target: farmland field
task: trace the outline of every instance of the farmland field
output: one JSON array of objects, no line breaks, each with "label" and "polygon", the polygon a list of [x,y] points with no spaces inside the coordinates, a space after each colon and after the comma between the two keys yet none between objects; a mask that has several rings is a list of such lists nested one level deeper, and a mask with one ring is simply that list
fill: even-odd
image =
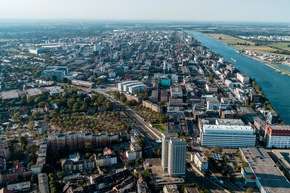
[{"label": "farmland field", "polygon": [[255,45],[255,42],[250,41],[241,39],[239,38],[223,34],[206,34],[209,36],[222,42],[235,47],[236,48],[240,50],[249,50],[254,52],[258,52],[277,55],[288,57],[289,57],[289,55],[283,54],[279,54],[275,53],[277,50],[282,51],[290,51],[290,47],[288,47],[290,44],[290,42],[263,42],[263,44],[264,45],[260,46]]}]

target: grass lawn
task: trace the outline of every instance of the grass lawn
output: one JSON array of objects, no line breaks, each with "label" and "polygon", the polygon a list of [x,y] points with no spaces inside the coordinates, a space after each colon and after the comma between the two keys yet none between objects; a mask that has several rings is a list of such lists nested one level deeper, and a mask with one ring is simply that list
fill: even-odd
[{"label": "grass lawn", "polygon": [[270,53],[274,53],[272,52],[276,51],[276,49],[265,46],[254,46],[256,45],[249,46],[237,45],[233,45],[237,48],[241,50],[250,50],[256,52]]},{"label": "grass lawn", "polygon": [[[268,45],[259,46],[255,46],[255,43],[251,41],[245,40],[231,36],[223,34],[206,34],[209,36],[222,42],[233,46],[239,49],[240,50],[251,50],[251,51],[264,53],[277,55],[284,56],[288,57],[288,55],[283,54],[279,54],[273,53],[279,49],[289,51],[290,51],[290,47],[287,46],[290,44],[289,42],[271,42],[266,44]],[[236,45],[239,43],[246,43],[251,45]]]},{"label": "grass lawn", "polygon": [[164,134],[166,133],[166,129],[165,124],[153,124],[153,128],[154,127],[158,130]]},{"label": "grass lawn", "polygon": [[241,43],[246,43],[252,45],[254,45],[254,43],[250,41],[245,40],[231,36],[230,36],[223,34],[206,34],[209,36],[213,38],[221,41],[227,44],[236,45],[234,44]]},{"label": "grass lawn", "polygon": [[275,42],[273,43],[269,43],[268,45],[274,48],[285,50],[290,51],[290,47],[287,46],[290,45],[290,42]]}]

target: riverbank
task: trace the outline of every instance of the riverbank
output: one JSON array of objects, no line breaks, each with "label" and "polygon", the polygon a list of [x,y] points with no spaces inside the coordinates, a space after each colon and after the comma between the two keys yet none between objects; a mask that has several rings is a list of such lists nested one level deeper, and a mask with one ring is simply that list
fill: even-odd
[{"label": "riverbank", "polygon": [[[274,65],[273,63],[272,65],[272,62],[262,60],[257,57],[253,56],[250,56],[246,54],[242,53],[240,54],[243,54],[245,56],[253,59],[263,63],[267,66],[273,69],[277,72],[280,72],[281,74],[290,76],[290,71],[284,69]],[[284,65],[286,66],[290,66],[290,63],[286,62],[282,63],[284,62],[279,62],[279,63]]]},{"label": "riverbank", "polygon": [[256,59],[251,58],[242,54],[237,53],[237,49],[213,38],[212,38],[205,34],[199,32],[193,31],[185,31],[189,34],[203,45],[211,50],[219,54],[227,61],[231,61],[231,57],[237,60],[237,62],[233,62],[232,65],[242,72],[253,78],[262,89],[265,96],[269,101],[271,105],[274,109],[279,115],[281,119],[285,121],[286,124],[290,124],[290,111],[289,94],[290,76],[285,76],[269,67],[265,63],[260,61]]},{"label": "riverbank", "polygon": [[241,52],[240,54],[242,54],[247,57],[254,59],[258,61],[266,64],[269,63],[277,63],[282,64],[286,66],[290,66],[290,63],[286,61],[278,61],[270,62],[272,61],[263,60],[257,57],[248,55],[244,53]]},{"label": "riverbank", "polygon": [[[260,59],[259,57],[258,57],[243,53],[246,52],[250,52],[250,54],[260,54],[261,56],[268,55],[269,57],[273,57],[272,63],[280,63],[287,66],[290,66],[290,62],[285,61],[287,60],[281,61],[281,57],[290,57],[289,55],[284,55],[272,53],[277,50],[272,47],[264,46],[256,46],[255,43],[250,41],[241,39],[231,36],[223,34],[204,34],[210,37],[235,48],[242,54],[246,56],[264,63],[268,63],[272,61]],[[280,59],[275,61],[275,59],[279,59],[278,58]]]}]

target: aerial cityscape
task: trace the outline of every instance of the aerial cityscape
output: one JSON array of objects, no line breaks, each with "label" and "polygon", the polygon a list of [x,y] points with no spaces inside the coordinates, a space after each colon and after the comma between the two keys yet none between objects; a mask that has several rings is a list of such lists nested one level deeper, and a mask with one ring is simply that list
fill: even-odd
[{"label": "aerial cityscape", "polygon": [[246,0],[234,4],[227,0],[211,1],[184,0],[184,2],[143,0],[103,1],[36,0],[16,1],[0,0],[0,193],[28,192],[35,193],[206,193],[290,193],[290,187],[290,34],[289,1],[254,1]]}]

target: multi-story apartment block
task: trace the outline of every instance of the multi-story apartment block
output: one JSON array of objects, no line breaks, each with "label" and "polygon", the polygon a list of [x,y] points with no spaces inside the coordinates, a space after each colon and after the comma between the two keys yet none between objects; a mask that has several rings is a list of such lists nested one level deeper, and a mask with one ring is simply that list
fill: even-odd
[{"label": "multi-story apartment block", "polygon": [[39,189],[40,193],[49,193],[48,178],[47,174],[45,173],[41,173],[39,174],[38,175],[38,179]]},{"label": "multi-story apartment block", "polygon": [[101,134],[95,135],[91,134],[79,133],[67,133],[69,134],[53,135],[49,136],[48,139],[48,146],[50,149],[54,149],[58,150],[62,149],[66,149],[71,151],[79,148],[83,148],[85,147],[85,143],[90,143],[94,146],[98,146],[100,147],[119,140],[119,138],[118,134]]},{"label": "multi-story apartment block", "polygon": [[290,146],[290,125],[266,125],[266,147],[271,148],[289,148]]},{"label": "multi-story apartment block", "polygon": [[10,154],[10,152],[8,146],[7,138],[5,137],[0,137],[0,157],[8,159],[6,158],[9,158]]}]

